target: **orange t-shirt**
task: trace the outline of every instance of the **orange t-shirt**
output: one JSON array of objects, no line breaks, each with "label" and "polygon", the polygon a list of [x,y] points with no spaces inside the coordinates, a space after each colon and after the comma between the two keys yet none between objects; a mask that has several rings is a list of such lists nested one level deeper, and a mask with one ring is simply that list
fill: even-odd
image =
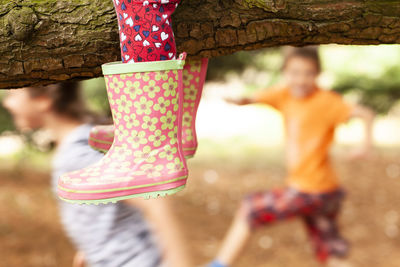
[{"label": "orange t-shirt", "polygon": [[338,179],[330,163],[329,156],[329,150],[334,138],[334,132],[337,125],[348,120],[351,114],[352,107],[348,104],[344,102],[341,96],[335,92],[318,89],[311,95],[305,98],[296,98],[292,96],[288,88],[279,88],[279,90],[267,90],[256,95],[256,101],[270,105],[278,110],[283,114],[285,125],[287,145],[286,147],[288,171],[288,185],[295,188],[300,191],[310,193],[319,193],[333,191],[339,187]]}]

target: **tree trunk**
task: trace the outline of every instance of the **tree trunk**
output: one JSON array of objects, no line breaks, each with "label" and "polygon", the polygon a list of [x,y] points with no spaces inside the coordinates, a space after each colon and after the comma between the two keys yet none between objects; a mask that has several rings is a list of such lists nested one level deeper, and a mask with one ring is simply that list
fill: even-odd
[{"label": "tree trunk", "polygon": [[[332,43],[347,44],[367,44],[400,43],[400,1],[388,0],[307,0],[303,1],[293,0],[184,0],[173,17],[178,51],[186,51],[190,56],[213,57],[233,53],[240,50],[248,50],[281,45],[299,45]],[[119,47],[116,17],[111,0],[0,0],[0,88],[11,88],[52,83],[70,79],[82,79],[101,76],[100,64],[119,60]]]}]

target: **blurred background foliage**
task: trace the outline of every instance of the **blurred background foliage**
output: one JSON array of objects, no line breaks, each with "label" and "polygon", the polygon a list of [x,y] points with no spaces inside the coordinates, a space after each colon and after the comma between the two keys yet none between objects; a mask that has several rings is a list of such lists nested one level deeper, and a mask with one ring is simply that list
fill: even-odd
[{"label": "blurred background foliage", "polygon": [[[196,122],[200,144],[195,158],[190,160],[190,181],[187,188],[174,200],[174,208],[188,238],[195,261],[199,266],[212,258],[243,196],[252,192],[281,185],[285,176],[283,142],[284,132],[281,114],[263,105],[240,107],[228,104],[222,99],[252,93],[257,90],[266,88],[280,81],[281,47],[256,51],[242,52],[229,56],[210,59],[208,78]],[[400,113],[396,114],[400,82],[400,45],[366,46],[349,46],[323,45],[320,50],[324,70],[319,81],[322,87],[335,90],[345,95],[346,101],[365,103],[381,114],[374,123],[374,139],[380,154],[359,162],[347,161],[348,149],[358,144],[363,138],[363,124],[355,119],[340,126],[337,132],[336,145],[332,152],[340,176],[345,188],[350,190],[343,212],[341,224],[344,228],[344,236],[350,240],[352,247],[349,266],[371,266],[400,267],[399,245],[400,229],[399,196],[400,166]],[[22,136],[14,133],[10,116],[0,104],[0,187],[0,245],[1,266],[63,267],[70,266],[74,249],[65,237],[59,224],[54,198],[49,189],[49,173],[51,158],[51,139],[46,131],[38,131]],[[298,220],[288,224],[257,231],[237,266],[281,266],[314,267],[321,266],[313,261],[311,246],[307,245],[307,237]],[[90,109],[103,115],[110,113],[104,81],[101,77],[82,82],[83,93]],[[1,99],[7,91],[0,91]]]},{"label": "blurred background foliage", "polygon": [[[349,46],[327,45],[320,47],[320,53],[323,66],[322,79],[326,79],[321,83],[327,87],[352,98],[353,100],[370,107],[380,114],[385,114],[390,111],[396,104],[400,96],[400,47],[395,45],[365,46]],[[246,81],[248,91],[259,89],[260,86],[265,88],[277,82],[280,77],[280,68],[282,61],[282,48],[273,48],[256,51],[249,52],[245,51],[239,52],[233,55],[216,58],[210,61],[210,66],[207,78],[210,80],[227,80],[233,75],[237,75]],[[262,78],[258,79],[253,75],[248,74],[252,72],[259,72]]]},{"label": "blurred background foliage", "polygon": [[[12,119],[10,115],[1,104],[0,107],[0,134],[5,132],[8,131],[15,131],[15,128],[13,124]],[[5,93],[1,94],[1,98],[5,95],[3,94]]]},{"label": "blurred background foliage", "polygon": [[[385,114],[394,108],[400,96],[400,46],[392,45],[366,46],[351,46],[325,45],[320,47],[320,53],[324,70],[321,76],[321,83],[324,87],[332,89],[350,98],[354,101],[367,105],[380,114]],[[234,79],[239,79],[245,86],[243,90],[244,94],[250,94],[255,90],[262,88],[267,88],[280,80],[280,69],[282,61],[282,48],[270,48],[254,51],[243,51],[231,55],[210,59],[207,81],[225,82]],[[110,112],[103,78],[97,78],[82,82],[83,92],[90,109],[102,115],[110,116]],[[0,133],[14,130],[10,116],[0,105]],[[0,99],[4,96],[5,92],[1,92]],[[227,85],[226,90],[231,89]]]}]

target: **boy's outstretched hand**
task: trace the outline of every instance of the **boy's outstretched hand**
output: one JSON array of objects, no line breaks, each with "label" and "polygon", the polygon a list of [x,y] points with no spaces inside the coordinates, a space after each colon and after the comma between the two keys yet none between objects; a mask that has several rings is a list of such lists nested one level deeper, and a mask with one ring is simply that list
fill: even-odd
[{"label": "boy's outstretched hand", "polygon": [[356,105],[353,109],[351,116],[353,117],[357,117],[363,120],[365,126],[364,129],[365,135],[365,139],[363,144],[362,147],[355,150],[351,152],[350,153],[348,157],[349,160],[357,160],[370,158],[372,150],[373,138],[373,132],[372,134],[373,126],[373,121],[375,116],[374,112],[370,109],[361,105]]},{"label": "boy's outstretched hand", "polygon": [[347,159],[351,161],[367,159],[371,158],[372,154],[372,149],[370,148],[357,148],[350,152],[347,158]]},{"label": "boy's outstretched hand", "polygon": [[224,100],[228,103],[238,105],[246,105],[255,103],[255,101],[253,99],[249,98],[241,98],[237,99],[231,98],[225,98]]}]

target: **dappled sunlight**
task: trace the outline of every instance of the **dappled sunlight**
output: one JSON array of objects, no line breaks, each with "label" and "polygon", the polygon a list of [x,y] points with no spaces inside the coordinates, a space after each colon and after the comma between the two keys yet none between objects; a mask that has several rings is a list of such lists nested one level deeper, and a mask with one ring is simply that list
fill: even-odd
[{"label": "dappled sunlight", "polygon": [[[198,138],[205,140],[211,140],[227,147],[237,145],[237,143],[251,145],[256,145],[262,147],[281,147],[284,143],[284,136],[283,119],[279,112],[267,106],[261,105],[237,106],[228,103],[223,99],[228,98],[236,97],[243,84],[233,83],[212,82],[206,84],[203,95],[203,98],[198,111],[197,128]],[[400,117],[393,115],[386,116],[377,116],[373,129],[374,144],[378,146],[400,146]],[[359,119],[351,119],[350,121],[340,126],[336,131],[336,144],[341,145],[356,145],[361,143],[364,137],[363,124]]]},{"label": "dappled sunlight", "polygon": [[4,157],[6,158],[16,154],[20,152],[24,149],[25,145],[25,144],[22,138],[18,135],[11,135],[7,134],[7,135],[0,136],[0,158]]},{"label": "dappled sunlight", "polygon": [[[373,134],[374,144],[378,146],[387,147],[392,147],[400,145],[400,117],[390,116],[378,116],[374,123],[373,130]],[[364,132],[363,130],[364,126],[361,121],[357,119],[352,119],[349,123],[341,125],[337,130],[336,135],[337,144],[353,145],[360,144],[364,137]]]},{"label": "dappled sunlight", "polygon": [[[282,133],[281,116],[276,112],[270,108],[261,108],[256,105],[240,107],[230,104],[224,101],[224,97],[231,97],[228,90],[229,84],[212,83],[206,85],[203,99],[199,107],[197,123],[197,130],[199,138],[208,138],[218,142],[229,142],[240,136],[240,142],[247,142],[257,144],[261,146],[277,146],[282,145]],[[220,94],[217,92],[223,92],[226,94]]]},{"label": "dappled sunlight", "polygon": [[[285,132],[282,114],[270,107],[262,104],[238,106],[229,103],[224,99],[250,96],[259,90],[280,82],[279,69],[282,60],[279,49],[250,54],[253,62],[238,72],[233,68],[225,72],[225,79],[207,81],[199,107],[196,124],[199,145],[195,157],[187,161],[190,173],[186,189],[170,197],[180,221],[195,263],[200,266],[214,258],[223,237],[243,197],[252,192],[283,186],[287,173],[285,162]],[[339,219],[344,235],[352,245],[350,261],[354,267],[375,266],[395,267],[400,266],[398,250],[400,231],[399,195],[400,167],[400,106],[396,105],[397,97],[390,95],[391,107],[378,112],[373,128],[374,143],[377,148],[371,156],[361,160],[347,159],[348,149],[362,144],[364,137],[363,122],[358,119],[353,119],[337,128],[332,162],[343,186],[349,192]],[[49,188],[49,166],[53,144],[50,133],[42,130],[20,137],[16,132],[0,135],[0,187],[0,214],[0,252],[7,266],[69,266],[74,252],[60,225],[54,198]],[[386,86],[389,92],[397,83],[384,73],[391,66],[395,66],[400,61],[400,46],[347,46],[327,45],[321,47],[324,70],[318,81],[323,89],[335,88],[338,79],[348,74],[361,77],[361,83],[349,83],[356,89],[342,92],[349,103],[360,103],[363,99],[361,92],[374,89],[375,85],[364,81],[365,77],[376,77],[378,81],[394,82]],[[273,266],[320,267],[313,258],[307,235],[298,219],[262,229],[254,234],[246,250],[235,266],[252,266],[256,267]],[[104,114],[110,112],[103,79],[93,79],[83,83],[85,96],[91,109]],[[0,125],[8,132],[10,118],[2,116],[5,110],[0,110]]]},{"label": "dappled sunlight", "polygon": [[400,47],[397,45],[384,45],[354,46],[347,46],[331,44],[331,45],[322,46],[320,52],[321,57],[323,60],[325,72],[332,74],[340,74],[350,70],[360,75],[370,75],[378,77],[385,71],[385,67],[398,65],[400,56]]}]

